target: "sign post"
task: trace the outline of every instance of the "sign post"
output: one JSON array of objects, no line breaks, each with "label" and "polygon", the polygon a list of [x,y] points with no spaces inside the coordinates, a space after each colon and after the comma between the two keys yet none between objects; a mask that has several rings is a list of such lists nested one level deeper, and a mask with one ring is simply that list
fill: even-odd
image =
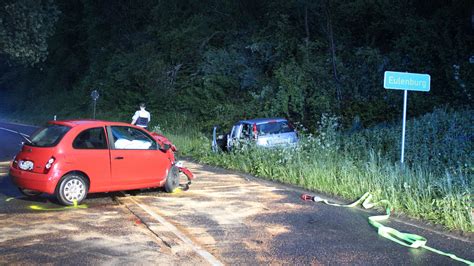
[{"label": "sign post", "polygon": [[95,119],[96,113],[96,104],[98,97],[99,99],[99,94],[97,90],[93,90],[91,93],[91,98],[92,98],[94,102],[93,107],[93,119]]},{"label": "sign post", "polygon": [[414,73],[400,72],[386,71],[384,75],[384,88],[389,89],[404,90],[403,110],[402,131],[401,158],[400,160],[403,165],[404,161],[404,153],[405,139],[406,117],[407,102],[408,94],[408,90],[414,91],[418,91],[429,92],[430,88],[430,83],[431,79],[429,74],[418,74]]}]

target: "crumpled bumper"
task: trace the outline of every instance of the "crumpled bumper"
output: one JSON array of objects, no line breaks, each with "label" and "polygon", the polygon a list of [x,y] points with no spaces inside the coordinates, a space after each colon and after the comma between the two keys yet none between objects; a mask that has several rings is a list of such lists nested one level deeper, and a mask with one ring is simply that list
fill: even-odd
[{"label": "crumpled bumper", "polygon": [[180,172],[181,172],[187,176],[189,183],[190,183],[192,179],[194,179],[195,176],[194,176],[190,170],[185,167],[178,167]]},{"label": "crumpled bumper", "polygon": [[188,180],[186,184],[184,185],[182,189],[185,191],[189,189],[189,185],[191,185],[192,181],[195,177],[193,173],[190,170],[183,166],[182,162],[177,162],[176,165],[181,173],[182,173],[186,176]]}]

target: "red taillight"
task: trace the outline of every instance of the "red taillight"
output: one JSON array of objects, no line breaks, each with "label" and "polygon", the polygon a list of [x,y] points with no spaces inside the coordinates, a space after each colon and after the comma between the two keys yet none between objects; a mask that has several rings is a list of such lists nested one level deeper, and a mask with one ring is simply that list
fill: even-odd
[{"label": "red taillight", "polygon": [[253,135],[256,140],[258,133],[257,129],[257,125],[255,124],[253,124]]},{"label": "red taillight", "polygon": [[44,173],[47,174],[52,167],[55,161],[55,158],[53,157],[51,157],[47,162],[44,169]]}]

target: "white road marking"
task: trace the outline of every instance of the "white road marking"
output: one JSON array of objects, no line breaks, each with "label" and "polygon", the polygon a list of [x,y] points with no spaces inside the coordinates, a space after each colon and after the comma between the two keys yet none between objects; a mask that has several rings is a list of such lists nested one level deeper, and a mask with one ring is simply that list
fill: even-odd
[{"label": "white road marking", "polygon": [[195,243],[178,230],[175,226],[167,221],[162,217],[148,208],[148,207],[139,203],[133,198],[128,198],[133,202],[166,227],[169,231],[173,233],[184,242],[187,244],[197,253],[212,265],[218,266],[225,265],[218,260],[218,259]]},{"label": "white road marking", "polygon": [[9,129],[1,127],[0,126],[0,130],[8,131],[9,132],[22,135],[23,136],[29,138],[27,137],[31,137],[29,135],[16,131]]}]

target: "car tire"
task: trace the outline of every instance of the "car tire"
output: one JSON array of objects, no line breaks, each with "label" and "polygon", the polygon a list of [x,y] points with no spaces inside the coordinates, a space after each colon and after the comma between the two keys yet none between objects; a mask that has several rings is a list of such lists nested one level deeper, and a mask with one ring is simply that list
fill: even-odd
[{"label": "car tire", "polygon": [[18,188],[20,192],[24,195],[28,197],[36,197],[42,194],[43,193],[38,191],[26,189],[20,188]]},{"label": "car tire", "polygon": [[62,178],[57,187],[56,196],[59,202],[64,205],[70,205],[68,206],[74,205],[74,201],[79,204],[86,198],[88,191],[88,185],[83,176],[76,174],[68,174]]},{"label": "car tire", "polygon": [[179,185],[179,171],[178,167],[174,166],[172,166],[169,171],[168,174],[164,187],[165,191],[169,193],[173,192]]}]

